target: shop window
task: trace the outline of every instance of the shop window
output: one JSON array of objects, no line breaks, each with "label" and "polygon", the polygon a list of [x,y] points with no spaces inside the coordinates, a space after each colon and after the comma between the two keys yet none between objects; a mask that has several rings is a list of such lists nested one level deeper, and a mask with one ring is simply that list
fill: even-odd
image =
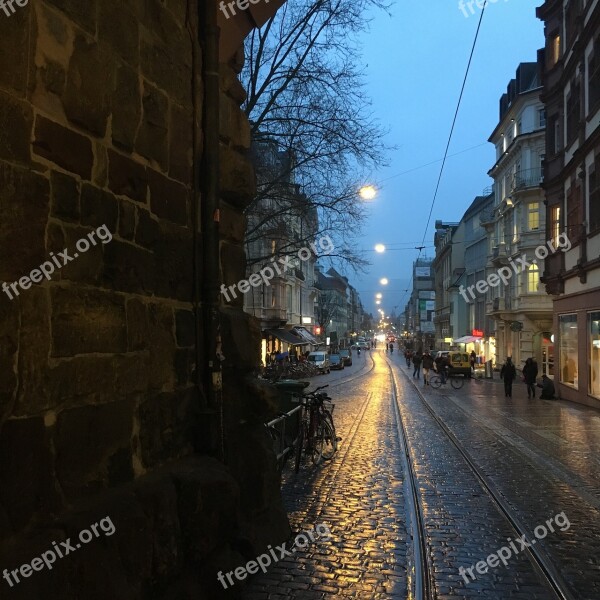
[{"label": "shop window", "polygon": [[559,315],[559,321],[560,343],[559,347],[560,367],[560,380],[563,384],[571,386],[578,389],[578,347],[577,324],[577,314],[569,314],[567,315]]},{"label": "shop window", "polygon": [[527,273],[527,289],[528,293],[537,293],[539,290],[539,268],[536,263],[529,266]]},{"label": "shop window", "polygon": [[600,399],[600,312],[593,312],[588,314],[589,346],[588,354],[589,366],[589,394]]}]

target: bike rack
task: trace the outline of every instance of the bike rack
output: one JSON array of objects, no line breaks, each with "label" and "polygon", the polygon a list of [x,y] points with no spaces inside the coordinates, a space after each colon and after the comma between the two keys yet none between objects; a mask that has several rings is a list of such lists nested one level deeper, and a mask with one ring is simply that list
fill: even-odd
[{"label": "bike rack", "polygon": [[301,411],[302,405],[298,406],[267,423],[266,426],[269,430],[274,430],[277,432],[278,442],[278,448],[276,448],[278,462],[281,466],[285,462],[283,459],[295,446],[296,442],[295,438],[291,443],[291,445],[286,445],[286,421],[290,418]]}]

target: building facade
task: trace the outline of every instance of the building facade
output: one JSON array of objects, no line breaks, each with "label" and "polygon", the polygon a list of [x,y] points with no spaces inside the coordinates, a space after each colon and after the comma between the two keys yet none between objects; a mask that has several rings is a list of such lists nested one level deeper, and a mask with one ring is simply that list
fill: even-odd
[{"label": "building facade", "polygon": [[559,397],[600,408],[600,3],[596,0],[588,2],[555,0],[545,2],[536,12],[545,25],[545,43],[542,98],[546,105],[548,126],[545,139],[546,150],[544,187],[547,201],[546,229],[548,242],[565,250],[550,254],[545,261],[543,280],[553,299],[553,333],[556,352],[555,380]]},{"label": "building facade", "polygon": [[435,325],[434,321],[435,305],[435,283],[434,272],[432,267],[433,259],[423,257],[413,261],[413,271],[411,295],[407,307],[407,329],[414,342],[416,349],[420,349],[433,347],[435,340]]},{"label": "building facade", "polygon": [[541,80],[539,63],[520,64],[504,95],[500,98],[500,121],[489,139],[496,147],[496,162],[488,173],[494,179],[495,197],[489,252],[488,273],[504,273],[505,277],[497,285],[489,287],[487,311],[496,320],[496,346],[497,360],[501,362],[511,356],[517,368],[522,368],[527,357],[536,357],[542,373],[553,375],[553,349],[549,332],[552,328],[552,303],[540,282],[540,253],[537,249],[546,243],[544,228],[546,214],[542,187],[543,175],[542,166],[545,154],[545,137],[546,111],[541,99]]}]

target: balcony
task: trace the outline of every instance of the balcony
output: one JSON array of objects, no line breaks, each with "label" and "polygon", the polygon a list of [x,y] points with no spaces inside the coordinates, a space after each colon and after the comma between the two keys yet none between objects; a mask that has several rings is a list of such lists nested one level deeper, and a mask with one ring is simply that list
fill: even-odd
[{"label": "balcony", "polygon": [[518,191],[530,188],[539,187],[543,180],[543,173],[541,168],[536,168],[532,169],[520,170],[513,176],[512,183],[512,191]]},{"label": "balcony", "polygon": [[479,217],[480,224],[483,226],[495,223],[495,212],[493,208],[486,210],[480,212]]},{"label": "balcony", "polygon": [[503,242],[493,247],[492,254],[492,262],[497,265],[508,264],[508,258],[510,255],[511,250],[509,245]]},{"label": "balcony", "polygon": [[272,321],[280,321],[287,322],[287,310],[284,308],[263,308],[261,318],[265,320]]}]

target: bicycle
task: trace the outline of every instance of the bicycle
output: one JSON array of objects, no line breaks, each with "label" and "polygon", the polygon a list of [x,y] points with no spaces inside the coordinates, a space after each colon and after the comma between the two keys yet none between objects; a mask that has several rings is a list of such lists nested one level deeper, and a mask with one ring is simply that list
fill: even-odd
[{"label": "bicycle", "polygon": [[303,453],[310,454],[313,464],[318,465],[323,460],[330,460],[337,450],[337,443],[339,439],[336,433],[332,415],[334,407],[326,393],[316,393],[329,386],[325,385],[317,388],[311,392],[304,394],[299,401],[303,408],[296,445],[295,473],[299,471]]},{"label": "bicycle", "polygon": [[464,378],[458,378],[450,373],[446,373],[446,379],[447,380],[443,381],[441,374],[437,373],[429,378],[429,384],[435,389],[439,389],[442,385],[446,384],[449,380],[452,387],[457,390],[462,388],[464,384]]}]

